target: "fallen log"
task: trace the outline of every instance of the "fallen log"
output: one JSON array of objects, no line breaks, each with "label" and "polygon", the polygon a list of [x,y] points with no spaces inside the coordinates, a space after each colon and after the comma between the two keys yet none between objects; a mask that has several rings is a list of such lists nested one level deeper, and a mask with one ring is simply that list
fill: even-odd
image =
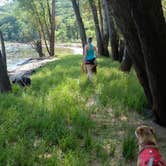
[{"label": "fallen log", "polygon": [[35,74],[36,69],[41,67],[47,63],[50,62],[54,61],[58,58],[33,58],[29,59],[21,64],[19,64],[19,67],[14,70],[10,71],[8,71],[9,78],[11,83],[20,85],[22,87],[29,86],[31,85],[31,81],[30,77],[34,72]]}]

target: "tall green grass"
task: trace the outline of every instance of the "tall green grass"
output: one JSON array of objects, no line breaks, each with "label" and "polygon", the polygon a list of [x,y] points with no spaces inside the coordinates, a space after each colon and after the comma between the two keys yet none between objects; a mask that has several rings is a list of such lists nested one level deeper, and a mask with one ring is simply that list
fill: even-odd
[{"label": "tall green grass", "polygon": [[[113,113],[118,118],[119,115],[130,110],[136,110],[140,111],[145,101],[143,92],[137,80],[133,71],[132,71],[130,75],[126,75],[118,70],[118,64],[108,59],[100,58],[99,61],[98,72],[93,84],[88,82],[85,75],[81,73],[81,69],[80,65],[81,61],[81,56],[64,56],[60,59],[41,68],[32,77],[32,86],[23,89],[16,85],[13,86],[13,92],[8,94],[0,94],[0,165],[4,166],[33,165],[63,165],[70,166],[91,165],[95,159],[96,160],[103,164],[108,163],[108,159],[115,157],[116,146],[116,142],[110,145],[109,153],[103,149],[103,145],[96,135],[96,134],[100,135],[101,133],[97,132],[99,123],[90,116],[93,114],[102,114],[104,109],[111,107],[113,108]],[[102,128],[103,133],[103,137],[107,137],[110,133],[109,128],[106,127]],[[95,100],[93,105],[88,106],[88,101],[92,98]],[[111,130],[117,130],[115,125]],[[117,139],[114,136],[113,141]]]}]

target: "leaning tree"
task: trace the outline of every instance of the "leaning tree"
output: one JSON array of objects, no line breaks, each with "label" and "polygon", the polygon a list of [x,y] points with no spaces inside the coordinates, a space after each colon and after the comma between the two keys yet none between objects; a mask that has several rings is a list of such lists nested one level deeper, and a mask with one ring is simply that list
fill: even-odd
[{"label": "leaning tree", "polygon": [[43,39],[47,51],[50,56],[54,56],[55,54],[55,27],[56,29],[55,20],[55,6],[56,0],[17,0],[19,3],[19,8],[20,8],[25,11],[26,11],[28,16],[31,17],[30,22],[35,25],[34,28],[39,35],[39,42],[42,42]]},{"label": "leaning tree", "polygon": [[79,28],[80,34],[81,39],[83,48],[84,48],[84,47],[87,42],[85,29],[84,24],[82,19],[80,10],[79,6],[79,2],[78,2],[75,0],[71,0],[75,14],[77,22]]},{"label": "leaning tree", "polygon": [[97,7],[94,0],[89,0],[90,7],[92,11],[93,18],[95,26],[96,37],[97,41],[97,45],[99,54],[103,56],[109,56],[108,47],[105,47],[102,34],[100,28],[98,16]]},{"label": "leaning tree", "polygon": [[129,55],[132,60],[133,64],[139,80],[143,88],[149,104],[155,114],[156,119],[158,123],[162,125],[166,125],[166,107],[165,102],[166,94],[166,90],[165,67],[164,69],[165,63],[165,59],[164,55],[166,52],[166,31],[165,20],[163,14],[161,3],[161,0],[155,1],[157,0],[109,0],[113,13],[116,23],[124,37]]},{"label": "leaning tree", "polygon": [[116,27],[115,28],[115,23],[112,15],[111,8],[110,4],[108,0],[103,0],[103,7],[105,11],[106,15],[108,30],[109,34],[109,38],[111,47],[111,55],[113,60],[118,60],[119,58],[119,39]]}]

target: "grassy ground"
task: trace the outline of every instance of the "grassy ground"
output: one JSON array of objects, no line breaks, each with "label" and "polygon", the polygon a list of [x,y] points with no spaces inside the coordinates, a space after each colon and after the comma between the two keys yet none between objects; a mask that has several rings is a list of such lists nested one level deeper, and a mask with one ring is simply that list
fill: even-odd
[{"label": "grassy ground", "polygon": [[100,165],[121,166],[135,165],[137,153],[137,146],[134,135],[135,128],[141,120],[142,117],[136,113],[141,111],[145,102],[145,98],[142,90],[137,80],[133,71],[129,75],[123,73],[118,70],[118,63],[113,62],[109,59],[99,58],[98,74],[94,79],[94,84],[88,82],[85,75],[81,73],[81,56],[64,56],[60,59],[45,66],[45,67],[38,69],[37,73],[32,76],[32,86],[21,90],[18,86],[13,86],[13,92],[6,95],[0,95],[0,165],[5,166],[55,166],[83,166],[92,165],[96,166]]}]

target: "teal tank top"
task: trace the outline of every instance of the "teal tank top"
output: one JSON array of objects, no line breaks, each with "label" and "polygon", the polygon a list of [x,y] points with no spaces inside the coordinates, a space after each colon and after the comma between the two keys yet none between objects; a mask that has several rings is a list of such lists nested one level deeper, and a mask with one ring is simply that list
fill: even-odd
[{"label": "teal tank top", "polygon": [[94,47],[90,42],[89,47],[88,51],[87,49],[86,60],[91,60],[95,58],[96,58],[94,48]]}]

